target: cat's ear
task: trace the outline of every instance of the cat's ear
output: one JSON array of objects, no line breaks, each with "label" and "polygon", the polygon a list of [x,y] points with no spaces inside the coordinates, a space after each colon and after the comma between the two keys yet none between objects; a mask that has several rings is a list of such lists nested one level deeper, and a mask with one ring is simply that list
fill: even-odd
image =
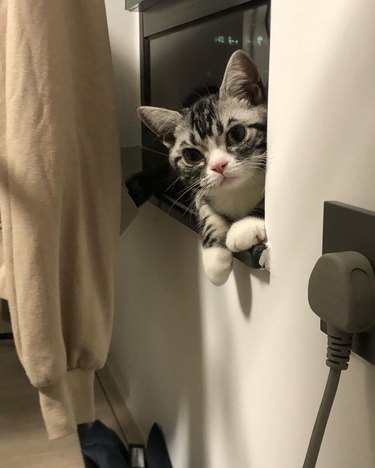
[{"label": "cat's ear", "polygon": [[162,140],[162,141],[166,147],[171,148],[175,142],[174,132],[178,124],[180,123],[182,116],[179,112],[156,107],[142,106],[137,109],[138,116],[143,123]]},{"label": "cat's ear", "polygon": [[233,97],[239,99],[247,99],[253,104],[258,104],[265,99],[265,95],[264,88],[261,81],[259,73],[256,66],[248,55],[242,50],[238,50],[233,53],[228,62],[220,89],[220,97]]}]

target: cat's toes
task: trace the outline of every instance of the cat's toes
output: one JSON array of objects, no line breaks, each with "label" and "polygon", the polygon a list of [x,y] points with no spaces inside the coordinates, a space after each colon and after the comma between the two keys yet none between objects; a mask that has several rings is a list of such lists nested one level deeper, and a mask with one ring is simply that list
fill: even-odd
[{"label": "cat's toes", "polygon": [[231,251],[225,248],[219,247],[212,247],[208,248],[202,248],[203,261],[204,269],[207,276],[211,282],[215,285],[219,286],[225,283],[229,276],[231,272],[232,268],[233,257]]},{"label": "cat's toes", "polygon": [[229,230],[227,235],[226,242],[227,247],[233,252],[237,252],[247,250],[260,242],[266,240],[266,236],[265,223],[263,219],[255,218],[245,218],[234,223]]},{"label": "cat's toes", "polygon": [[262,268],[268,271],[270,271],[270,248],[268,244],[267,246],[263,251],[259,259],[259,264],[261,267]]}]

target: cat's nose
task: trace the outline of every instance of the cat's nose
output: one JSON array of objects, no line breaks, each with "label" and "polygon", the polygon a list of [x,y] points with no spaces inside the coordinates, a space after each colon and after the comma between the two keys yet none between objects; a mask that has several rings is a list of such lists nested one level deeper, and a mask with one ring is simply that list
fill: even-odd
[{"label": "cat's nose", "polygon": [[219,173],[223,173],[224,170],[228,163],[228,161],[218,161],[210,165],[210,169],[214,171]]}]

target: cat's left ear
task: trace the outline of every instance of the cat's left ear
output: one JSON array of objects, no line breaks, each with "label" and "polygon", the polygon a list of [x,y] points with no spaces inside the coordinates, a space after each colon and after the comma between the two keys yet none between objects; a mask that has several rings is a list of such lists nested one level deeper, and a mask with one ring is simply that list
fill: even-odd
[{"label": "cat's left ear", "polygon": [[233,97],[239,99],[247,99],[253,104],[260,104],[265,98],[265,91],[258,71],[256,66],[249,56],[242,50],[238,50],[232,54],[232,55],[228,62],[220,89],[220,97]]},{"label": "cat's left ear", "polygon": [[164,145],[170,148],[174,145],[175,141],[174,133],[177,126],[180,122],[183,116],[179,112],[161,108],[146,106],[142,106],[137,108],[137,113],[140,120],[158,136],[162,141]]}]

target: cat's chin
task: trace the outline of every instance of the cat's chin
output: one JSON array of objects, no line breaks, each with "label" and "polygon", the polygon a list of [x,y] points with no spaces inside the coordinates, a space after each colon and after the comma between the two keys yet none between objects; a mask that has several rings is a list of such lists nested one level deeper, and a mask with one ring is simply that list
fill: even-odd
[{"label": "cat's chin", "polygon": [[239,187],[245,184],[247,184],[246,183],[248,179],[243,177],[237,176],[224,176],[220,182],[217,186],[218,188],[229,189],[229,190],[233,188]]},{"label": "cat's chin", "polygon": [[209,190],[212,191],[220,190],[224,189],[229,189],[234,186],[235,182],[236,179],[231,177],[224,177],[221,179],[216,181],[210,185]]},{"label": "cat's chin", "polygon": [[227,186],[231,184],[237,183],[241,180],[240,179],[238,176],[228,175],[222,175],[216,179],[212,185],[212,188],[217,188],[223,186]]},{"label": "cat's chin", "polygon": [[226,176],[222,179],[221,184],[226,184],[224,185],[238,183],[240,182],[240,178],[235,176]]}]

